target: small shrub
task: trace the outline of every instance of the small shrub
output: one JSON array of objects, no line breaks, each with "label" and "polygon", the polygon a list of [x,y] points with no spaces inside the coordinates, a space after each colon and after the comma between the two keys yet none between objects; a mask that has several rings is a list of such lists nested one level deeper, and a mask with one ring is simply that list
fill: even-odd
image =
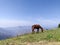
[{"label": "small shrub", "polygon": [[60,24],[58,24],[58,28],[60,28]]}]

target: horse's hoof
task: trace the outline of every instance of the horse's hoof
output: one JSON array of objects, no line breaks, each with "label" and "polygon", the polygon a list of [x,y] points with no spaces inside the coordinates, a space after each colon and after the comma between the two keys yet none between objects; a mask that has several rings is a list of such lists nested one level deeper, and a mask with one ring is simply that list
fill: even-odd
[{"label": "horse's hoof", "polygon": [[36,31],[32,32],[32,34],[36,33],[34,32]]},{"label": "horse's hoof", "polygon": [[35,32],[38,33],[40,32]]}]

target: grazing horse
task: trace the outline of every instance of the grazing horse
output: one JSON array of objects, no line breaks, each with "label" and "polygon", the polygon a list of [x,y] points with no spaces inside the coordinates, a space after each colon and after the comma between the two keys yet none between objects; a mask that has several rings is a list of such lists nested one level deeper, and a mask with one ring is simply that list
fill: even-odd
[{"label": "grazing horse", "polygon": [[34,29],[37,29],[37,34],[39,31],[40,28],[42,33],[43,32],[43,28],[38,24],[34,24],[33,26],[32,24],[32,32],[35,32]]}]

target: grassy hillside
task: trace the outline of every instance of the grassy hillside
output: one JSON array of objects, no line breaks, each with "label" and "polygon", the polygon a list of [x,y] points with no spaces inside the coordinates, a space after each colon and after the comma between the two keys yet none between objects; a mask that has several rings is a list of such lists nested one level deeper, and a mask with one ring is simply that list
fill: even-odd
[{"label": "grassy hillside", "polygon": [[0,45],[26,45],[26,43],[30,42],[30,43],[34,42],[45,41],[51,42],[56,41],[58,41],[56,42],[60,41],[60,29],[59,28],[55,29],[49,30],[44,30],[43,34],[42,32],[33,34],[25,34],[21,36],[19,36],[12,38],[4,40],[2,40],[0,41]]}]

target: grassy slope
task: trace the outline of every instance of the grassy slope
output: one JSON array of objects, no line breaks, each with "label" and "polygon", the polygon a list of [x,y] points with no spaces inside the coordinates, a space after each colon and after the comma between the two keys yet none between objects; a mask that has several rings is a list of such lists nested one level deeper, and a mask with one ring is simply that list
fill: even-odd
[{"label": "grassy slope", "polygon": [[12,38],[0,41],[0,45],[21,45],[19,44],[23,45],[25,45],[21,43],[30,42],[38,42],[43,40],[50,41],[60,41],[60,29],[58,27],[58,29],[46,30],[42,33],[43,32],[32,34],[24,34],[24,35]]}]

